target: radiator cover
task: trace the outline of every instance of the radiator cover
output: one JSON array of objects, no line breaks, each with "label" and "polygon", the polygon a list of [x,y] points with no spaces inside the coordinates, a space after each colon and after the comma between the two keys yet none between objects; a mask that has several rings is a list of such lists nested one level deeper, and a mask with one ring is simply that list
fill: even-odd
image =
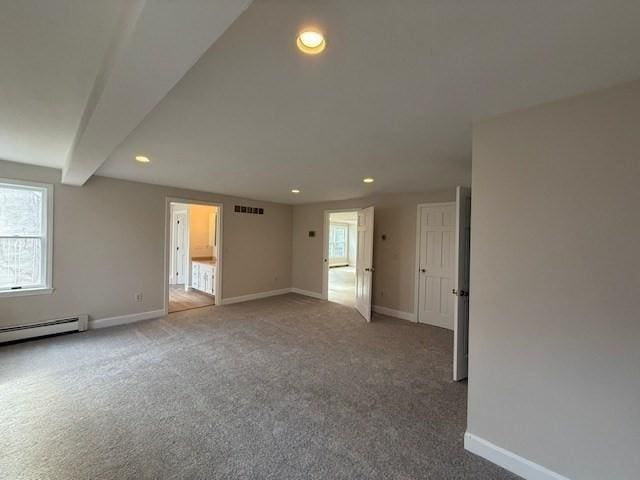
[{"label": "radiator cover", "polygon": [[75,331],[85,331],[88,327],[88,314],[80,314],[67,317],[28,324],[4,327],[0,327],[0,343],[60,333]]}]

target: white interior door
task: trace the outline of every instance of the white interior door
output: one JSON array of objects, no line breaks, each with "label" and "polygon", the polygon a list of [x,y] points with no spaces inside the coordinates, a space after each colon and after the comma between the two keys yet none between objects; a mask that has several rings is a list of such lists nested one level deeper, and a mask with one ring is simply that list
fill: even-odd
[{"label": "white interior door", "polygon": [[454,324],[453,320],[454,298],[452,294],[454,286],[455,216],[455,204],[435,204],[421,206],[419,220],[419,270],[418,293],[418,319],[419,323],[425,323],[453,330]]},{"label": "white interior door", "polygon": [[173,284],[185,284],[188,267],[187,266],[187,256],[188,252],[187,245],[187,212],[176,212],[173,216],[173,240],[172,244],[174,261],[173,262],[174,271],[172,272]]},{"label": "white interior door", "polygon": [[454,358],[453,373],[455,382],[468,377],[468,342],[469,320],[469,280],[470,258],[470,231],[471,209],[471,192],[469,188],[458,187],[456,205],[456,239],[455,254],[456,264],[455,268],[454,327]]},{"label": "white interior door", "polygon": [[357,230],[356,282],[356,309],[364,316],[367,321],[371,321],[372,297],[373,255],[374,207],[369,207],[358,211]]}]

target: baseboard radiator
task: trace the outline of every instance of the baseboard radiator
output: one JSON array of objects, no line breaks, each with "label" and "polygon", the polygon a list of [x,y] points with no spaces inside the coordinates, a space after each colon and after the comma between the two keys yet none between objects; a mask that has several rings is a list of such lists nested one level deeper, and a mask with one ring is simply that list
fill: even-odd
[{"label": "baseboard radiator", "polygon": [[88,315],[83,314],[69,317],[16,326],[0,327],[0,343],[42,336],[75,331],[85,331],[88,327]]}]

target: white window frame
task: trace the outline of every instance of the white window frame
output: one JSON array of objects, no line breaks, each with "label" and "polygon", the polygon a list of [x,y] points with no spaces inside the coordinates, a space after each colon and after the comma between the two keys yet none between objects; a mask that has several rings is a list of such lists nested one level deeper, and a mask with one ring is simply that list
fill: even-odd
[{"label": "white window frame", "polygon": [[[45,234],[44,237],[34,237],[37,238],[44,238],[45,245],[43,249],[42,268],[45,284],[31,288],[23,288],[14,290],[4,289],[0,289],[0,298],[5,297],[27,296],[30,295],[49,294],[54,291],[52,283],[53,247],[53,185],[49,184],[11,179],[4,178],[0,178],[0,185],[11,185],[44,190],[42,220]],[[9,237],[14,239],[14,236]]]},{"label": "white window frame", "polygon": [[[344,256],[340,257],[331,257],[331,247],[328,248],[328,252],[329,264],[333,260],[344,260],[348,261],[349,257],[349,224],[341,222],[330,222],[329,237],[329,244],[334,244],[339,243],[334,241],[335,235],[335,228],[339,228],[344,229],[345,234],[344,241]],[[334,233],[334,235],[331,234]]]}]

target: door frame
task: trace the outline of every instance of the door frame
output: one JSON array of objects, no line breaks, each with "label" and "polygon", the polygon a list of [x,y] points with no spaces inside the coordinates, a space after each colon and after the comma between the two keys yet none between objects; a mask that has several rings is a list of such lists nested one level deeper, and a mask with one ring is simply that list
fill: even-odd
[{"label": "door frame", "polygon": [[415,254],[414,300],[415,321],[420,324],[419,315],[419,293],[420,271],[420,247],[421,225],[421,208],[426,207],[438,207],[455,206],[457,202],[453,201],[451,202],[432,202],[422,203],[417,205],[416,241]]},{"label": "door frame", "polygon": [[328,300],[329,265],[328,250],[328,243],[330,232],[329,233],[330,225],[330,213],[353,212],[357,212],[363,208],[354,208],[334,209],[324,210],[323,235],[323,258],[322,256],[323,267],[322,299]]},{"label": "door frame", "polygon": [[[168,315],[169,301],[169,280],[171,264],[171,230],[172,226],[171,209],[171,203],[177,203],[191,205],[197,205],[212,206],[218,208],[218,213],[216,225],[216,231],[218,238],[218,253],[216,267],[215,304],[220,306],[223,302],[222,280],[223,276],[223,245],[223,217],[224,211],[222,202],[216,202],[196,199],[185,197],[165,197],[165,228],[164,251],[164,273],[163,277],[164,283],[164,316]],[[190,284],[190,277],[191,273],[190,268],[188,268],[187,276]]]}]

